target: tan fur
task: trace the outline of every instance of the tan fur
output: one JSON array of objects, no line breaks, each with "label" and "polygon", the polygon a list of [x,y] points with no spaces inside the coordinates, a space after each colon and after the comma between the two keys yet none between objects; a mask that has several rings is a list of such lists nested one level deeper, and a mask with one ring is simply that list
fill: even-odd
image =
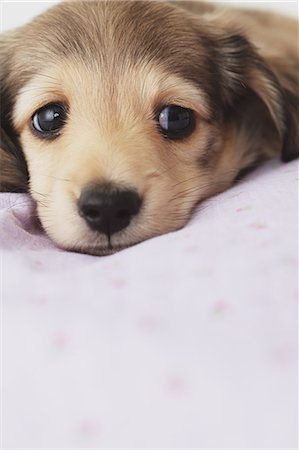
[{"label": "tan fur", "polygon": [[[5,35],[0,50],[0,58],[6,61],[2,76],[3,95],[11,104],[7,119],[24,154],[30,175],[30,192],[37,204],[39,216],[46,231],[60,247],[97,254],[109,253],[106,236],[90,230],[78,213],[77,203],[83,189],[90,183],[112,182],[116,185],[135,188],[143,199],[142,209],[127,228],[113,235],[111,241],[114,251],[159,234],[178,229],[184,225],[198,202],[229,187],[241,171],[277,154],[286,146],[288,160],[297,154],[285,136],[292,124],[295,135],[294,122],[298,113],[295,104],[286,113],[281,86],[295,96],[297,85],[298,55],[295,48],[296,28],[291,20],[268,14],[227,11],[212,5],[193,2],[175,2],[171,4],[155,2],[109,2],[77,2],[58,5],[16,32]],[[166,104],[177,104],[195,111],[197,125],[193,135],[181,141],[166,141],[157,130],[154,111]],[[64,102],[69,109],[69,118],[59,137],[52,141],[41,140],[31,132],[31,119],[37,108],[55,101]],[[0,180],[18,186],[21,175],[13,161],[7,150],[0,152],[2,168]],[[244,65],[239,70],[234,35],[240,33],[240,22],[243,35],[258,47],[259,53],[240,39],[240,46],[244,47]],[[221,99],[213,98],[212,77],[214,64],[223,80]],[[272,25],[279,26],[283,35],[273,32]],[[185,63],[180,66],[180,52],[184,55]]]}]

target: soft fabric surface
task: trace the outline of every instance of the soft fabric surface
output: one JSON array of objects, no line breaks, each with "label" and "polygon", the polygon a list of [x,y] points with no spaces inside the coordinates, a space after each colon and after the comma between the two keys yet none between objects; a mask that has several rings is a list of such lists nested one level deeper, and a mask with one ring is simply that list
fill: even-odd
[{"label": "soft fabric surface", "polygon": [[34,209],[27,195],[0,194],[0,214],[2,266],[2,377],[3,447],[16,448],[184,448],[297,448],[296,428],[297,372],[297,191],[298,167],[296,162],[284,165],[276,161],[266,164],[231,189],[201,205],[188,225],[182,230],[150,240],[112,256],[96,257],[61,251],[40,232],[33,219]]}]

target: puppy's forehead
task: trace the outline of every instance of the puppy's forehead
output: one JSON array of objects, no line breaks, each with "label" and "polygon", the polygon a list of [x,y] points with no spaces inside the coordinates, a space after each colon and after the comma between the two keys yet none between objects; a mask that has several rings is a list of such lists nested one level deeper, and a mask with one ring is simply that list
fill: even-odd
[{"label": "puppy's forehead", "polygon": [[208,54],[198,31],[190,17],[182,10],[166,2],[146,1],[110,1],[67,2],[56,6],[36,19],[24,29],[24,38],[21,44],[23,57],[29,59],[36,73],[45,65],[45,61],[59,61],[62,57],[69,58],[73,55],[81,59],[88,65],[97,63],[102,72],[107,68],[121,70],[122,66],[137,65],[149,61],[162,66],[173,73],[204,85],[208,84]]},{"label": "puppy's forehead", "polygon": [[[183,17],[183,11],[176,8],[166,3],[143,1],[110,1],[83,1],[62,3],[51,9],[45,14],[37,18],[33,23],[32,32],[38,31],[40,42],[46,41],[52,51],[67,54],[74,51],[83,57],[100,56],[105,50],[109,51],[113,45],[115,52],[118,47],[121,55],[124,46],[130,54],[130,58],[143,59],[147,55],[163,58],[170,52],[175,54],[183,44],[180,40],[183,35],[187,45],[194,44],[194,36],[190,22]],[[45,33],[41,34],[41,25]]]}]

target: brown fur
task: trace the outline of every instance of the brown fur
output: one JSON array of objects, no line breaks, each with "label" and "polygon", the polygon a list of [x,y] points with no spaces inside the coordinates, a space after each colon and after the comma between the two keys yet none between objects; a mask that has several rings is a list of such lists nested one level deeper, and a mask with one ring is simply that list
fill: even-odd
[{"label": "brown fur", "polygon": [[[183,226],[198,202],[229,187],[240,173],[280,153],[283,161],[290,161],[299,155],[298,68],[299,63],[297,27],[294,21],[274,14],[225,9],[201,2],[85,1],[59,4],[17,31],[3,34],[0,42],[1,112],[0,186],[2,190],[25,191],[27,187],[36,201],[39,215],[45,230],[61,247],[98,254],[108,253],[106,237],[89,230],[77,211],[77,201],[85,186],[93,182],[112,182],[120,186],[132,186],[144,199],[142,210],[127,229],[113,235],[112,246],[117,249]],[[155,114],[159,107],[173,103],[195,110],[197,126],[193,134],[183,141],[167,141],[157,130]],[[53,141],[44,141],[34,136],[30,128],[31,117],[39,107],[53,101],[63,101],[69,110],[69,119],[60,136]]]}]

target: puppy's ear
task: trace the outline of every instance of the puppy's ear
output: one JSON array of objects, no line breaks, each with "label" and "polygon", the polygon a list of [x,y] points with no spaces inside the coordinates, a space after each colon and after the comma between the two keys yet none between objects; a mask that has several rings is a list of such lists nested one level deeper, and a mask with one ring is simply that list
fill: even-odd
[{"label": "puppy's ear", "polygon": [[11,68],[11,55],[13,51],[13,43],[14,41],[12,33],[3,33],[0,37],[0,110],[1,114],[0,119],[0,192],[26,192],[28,189],[28,172],[26,162],[16,133],[11,122],[11,116],[15,93],[11,82],[9,81]]},{"label": "puppy's ear", "polygon": [[285,104],[286,124],[287,129],[284,137],[284,141],[282,151],[282,161],[287,162],[299,157],[299,87],[298,85],[295,92],[291,89],[286,88],[284,91]]},{"label": "puppy's ear", "polygon": [[282,72],[282,68],[268,63],[265,59],[260,56],[255,48],[245,37],[240,34],[226,34],[217,38],[218,56],[218,65],[220,72],[222,99],[224,105],[232,106],[238,99],[246,96],[253,92],[260,98],[266,107],[278,132],[282,142],[281,159],[286,162],[299,157],[299,90],[297,74],[298,67],[293,61],[293,67],[287,75]]}]

